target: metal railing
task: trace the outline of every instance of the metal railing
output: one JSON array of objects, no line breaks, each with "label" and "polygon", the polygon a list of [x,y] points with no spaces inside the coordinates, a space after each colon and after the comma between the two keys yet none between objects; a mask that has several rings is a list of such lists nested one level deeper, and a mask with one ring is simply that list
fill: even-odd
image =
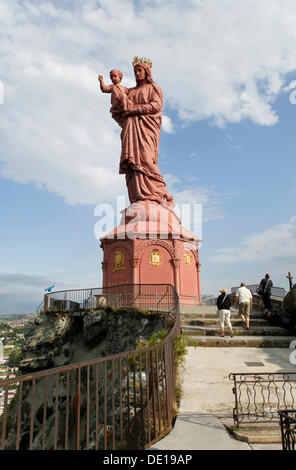
[{"label": "metal railing", "polygon": [[200,295],[190,293],[186,293],[182,292],[180,295],[184,302],[189,301],[190,303],[190,305],[200,305],[202,301],[201,300]]},{"label": "metal railing", "polygon": [[282,442],[282,450],[296,450],[296,409],[293,410],[280,410],[279,412],[281,432]]},{"label": "metal railing", "polygon": [[87,310],[99,308],[102,306],[123,307],[135,307],[152,311],[169,313],[174,311],[175,307],[175,293],[170,285],[164,284],[126,284],[101,288],[95,288],[68,290],[49,293],[44,295],[44,300],[37,310],[37,314],[43,311],[47,312],[54,311],[70,312],[82,310]]},{"label": "metal railing", "polygon": [[[157,300],[158,309],[167,307],[167,314],[174,317],[174,323],[166,338],[160,343],[152,347],[140,349],[38,372],[10,379],[0,382],[4,406],[4,412],[0,419],[0,448],[22,450],[40,449],[44,450],[71,449],[92,449],[96,450],[139,449],[147,448],[170,431],[172,426],[173,412],[176,400],[176,367],[174,341],[176,335],[180,333],[180,324],[178,295],[171,285],[160,285]],[[135,287],[132,293],[133,300],[147,305],[147,291],[143,285]],[[130,307],[130,296],[122,297],[120,303],[123,307],[123,299],[127,299],[125,306]],[[15,395],[9,404],[9,394],[13,388]],[[81,306],[81,299],[87,298],[84,294],[76,300]],[[74,301],[74,296],[67,295],[67,300]],[[107,295],[107,304],[110,297],[110,291],[102,295]],[[125,286],[121,286],[123,295],[126,295]],[[53,292],[51,299],[58,300]]]},{"label": "metal railing", "polygon": [[244,423],[262,423],[279,421],[278,411],[281,409],[294,409],[296,402],[296,372],[287,372],[285,373],[234,373],[229,375],[230,380],[234,381],[233,391],[235,398],[235,405],[233,411],[234,424],[238,427]]}]

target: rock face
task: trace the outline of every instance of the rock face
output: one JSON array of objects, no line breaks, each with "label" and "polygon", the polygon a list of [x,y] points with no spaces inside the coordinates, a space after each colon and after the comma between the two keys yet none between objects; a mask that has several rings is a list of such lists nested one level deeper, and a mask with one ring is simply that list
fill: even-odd
[{"label": "rock face", "polygon": [[289,291],[285,297],[279,312],[281,320],[284,326],[288,328],[295,329],[296,329],[296,284],[295,284],[292,290]]},{"label": "rock face", "polygon": [[137,340],[142,339],[148,339],[154,332],[164,328],[164,320],[157,314],[144,314],[131,309],[114,310],[109,308],[87,312],[80,312],[74,315],[55,313],[44,313],[35,319],[34,325],[27,336],[20,366],[21,373],[26,373],[85,361],[135,349]]}]

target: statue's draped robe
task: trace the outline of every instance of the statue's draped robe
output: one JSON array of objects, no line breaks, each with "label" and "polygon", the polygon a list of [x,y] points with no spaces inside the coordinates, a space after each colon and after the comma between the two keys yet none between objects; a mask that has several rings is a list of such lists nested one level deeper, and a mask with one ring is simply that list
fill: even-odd
[{"label": "statue's draped robe", "polygon": [[140,200],[149,200],[156,201],[160,203],[165,202],[164,196],[167,194],[165,183],[157,165],[161,120],[161,115],[163,104],[163,97],[161,89],[156,84],[146,84],[144,85],[130,89],[128,96],[129,99],[137,109],[138,114],[124,118],[121,123],[122,127],[121,139],[122,141],[122,150],[120,164],[119,173],[126,174],[126,181],[130,202],[133,203]]}]

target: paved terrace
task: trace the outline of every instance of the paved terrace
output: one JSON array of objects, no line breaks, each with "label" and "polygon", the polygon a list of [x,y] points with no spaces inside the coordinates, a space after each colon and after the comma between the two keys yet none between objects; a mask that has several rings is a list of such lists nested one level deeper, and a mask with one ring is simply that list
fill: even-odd
[{"label": "paved terrace", "polygon": [[[282,450],[279,440],[280,428],[276,426],[277,440],[272,434],[272,429],[269,434],[264,431],[264,437],[260,439],[260,431],[256,430],[256,437],[257,443],[240,441],[227,431],[226,425],[234,426],[232,414],[234,404],[234,396],[232,392],[233,383],[229,378],[229,373],[250,372],[280,372],[287,371],[296,372],[296,367],[289,362],[290,350],[286,347],[274,347],[270,348],[262,347],[242,347],[229,347],[232,338],[227,338],[228,343],[225,347],[219,345],[208,347],[201,346],[189,347],[184,368],[181,372],[182,382],[182,394],[179,411],[174,428],[171,433],[152,447],[152,449],[169,450]],[[214,314],[216,311],[215,307],[197,307],[196,315],[200,318],[204,314]],[[262,362],[263,366],[249,367],[246,362]],[[278,443],[265,443],[269,440],[274,441],[278,440]]]}]

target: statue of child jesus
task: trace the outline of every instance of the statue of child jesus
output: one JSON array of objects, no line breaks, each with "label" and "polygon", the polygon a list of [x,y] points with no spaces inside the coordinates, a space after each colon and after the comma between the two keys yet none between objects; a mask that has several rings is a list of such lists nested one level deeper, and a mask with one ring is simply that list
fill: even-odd
[{"label": "statue of child jesus", "polygon": [[103,93],[111,93],[111,107],[110,111],[112,114],[112,116],[118,123],[120,119],[119,115],[129,108],[130,102],[128,98],[129,89],[121,85],[120,83],[122,79],[123,75],[119,70],[110,70],[110,78],[113,84],[114,85],[105,85],[102,74],[97,77],[100,83],[100,88]]}]

